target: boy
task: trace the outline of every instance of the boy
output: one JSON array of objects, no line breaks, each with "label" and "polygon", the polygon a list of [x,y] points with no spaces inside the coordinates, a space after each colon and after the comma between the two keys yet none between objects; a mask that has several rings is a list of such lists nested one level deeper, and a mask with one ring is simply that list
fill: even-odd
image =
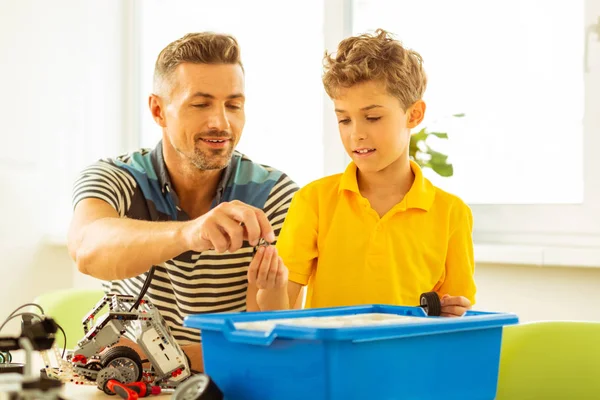
[{"label": "boy", "polygon": [[418,305],[421,292],[436,291],[442,298],[442,316],[462,316],[475,300],[474,266],[472,236],[472,214],[467,205],[458,198],[434,186],[423,175],[418,165],[409,159],[410,131],[422,122],[426,108],[422,99],[427,80],[419,53],[404,48],[385,31],[379,30],[374,34],[347,38],[340,43],[336,57],[327,54],[325,61],[324,87],[334,103],[342,142],[352,161],[344,173],[320,179],[301,189],[294,197],[275,248],[262,248],[249,268],[249,280],[259,285],[257,300],[261,310],[285,309],[298,304],[303,286],[308,285],[306,308],[325,307],[380,303],[398,305]]}]

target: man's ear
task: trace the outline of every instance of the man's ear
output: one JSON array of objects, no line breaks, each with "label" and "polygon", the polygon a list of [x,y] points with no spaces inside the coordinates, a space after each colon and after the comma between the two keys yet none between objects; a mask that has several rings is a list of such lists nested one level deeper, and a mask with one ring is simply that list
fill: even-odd
[{"label": "man's ear", "polygon": [[162,98],[155,94],[150,94],[148,102],[150,111],[153,118],[158,125],[162,127],[166,127],[166,120],[164,110],[164,104]]},{"label": "man's ear", "polygon": [[410,129],[414,128],[420,124],[423,121],[426,109],[426,105],[423,100],[419,100],[413,104],[408,110],[408,116],[407,127]]}]

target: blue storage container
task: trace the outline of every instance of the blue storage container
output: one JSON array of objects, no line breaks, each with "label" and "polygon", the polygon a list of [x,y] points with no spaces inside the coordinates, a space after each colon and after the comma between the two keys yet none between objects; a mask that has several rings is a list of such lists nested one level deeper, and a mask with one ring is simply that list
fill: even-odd
[{"label": "blue storage container", "polygon": [[[517,315],[470,311],[461,318],[428,317],[420,307],[369,305],[360,306],[254,313],[228,313],[193,315],[185,318],[184,326],[201,329],[205,371],[221,389],[227,400],[352,400],[433,399],[488,400],[495,399],[503,325],[518,324]],[[273,319],[310,317],[339,316],[367,313],[378,313],[420,317],[416,322],[360,327],[322,328],[278,324],[268,332],[236,328],[235,324]]]}]

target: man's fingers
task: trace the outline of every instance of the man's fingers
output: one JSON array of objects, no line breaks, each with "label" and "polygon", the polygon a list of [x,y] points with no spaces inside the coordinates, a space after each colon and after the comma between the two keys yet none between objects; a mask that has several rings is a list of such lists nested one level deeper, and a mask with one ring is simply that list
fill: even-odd
[{"label": "man's fingers", "polygon": [[248,280],[250,284],[256,284],[258,271],[262,262],[265,248],[262,246],[260,246],[252,260],[249,267],[248,272]]},{"label": "man's fingers", "polygon": [[261,210],[255,208],[255,212],[261,231],[261,237],[264,238],[267,242],[272,243],[275,241],[275,237],[273,229],[265,213]]},{"label": "man's fingers", "polygon": [[263,259],[259,267],[257,278],[257,287],[261,289],[267,288],[267,278],[268,276],[274,249],[273,247],[266,247],[264,250]]},{"label": "man's fingers", "polygon": [[274,232],[268,219],[263,211],[255,207],[239,202],[232,202],[228,208],[225,208],[226,212],[243,225],[246,230],[246,236],[249,243],[254,246],[257,245],[260,238],[264,238],[267,242],[272,243],[275,239]]},{"label": "man's fingers", "polygon": [[204,225],[204,230],[206,237],[211,244],[213,249],[220,253],[225,252],[229,247],[229,239],[226,234],[222,231],[218,225],[214,223]]},{"label": "man's fingers", "polygon": [[258,244],[261,234],[261,229],[256,216],[255,211],[251,207],[247,206],[239,206],[231,210],[235,219],[239,221],[239,225],[243,226],[245,239],[249,242],[251,246],[255,246]]},{"label": "man's fingers", "polygon": [[229,252],[234,252],[240,249],[243,244],[243,240],[244,228],[240,226],[238,222],[226,215],[218,215],[216,222],[219,227],[227,233],[228,239],[228,248]]}]

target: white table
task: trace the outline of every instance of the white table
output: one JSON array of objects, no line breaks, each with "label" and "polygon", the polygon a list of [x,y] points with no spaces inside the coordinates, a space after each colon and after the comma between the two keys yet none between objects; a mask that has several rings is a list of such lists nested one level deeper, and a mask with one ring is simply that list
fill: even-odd
[{"label": "white table", "polygon": [[[119,400],[120,396],[111,396],[106,394],[94,385],[82,385],[71,383],[65,383],[61,393],[64,398],[70,400],[104,399]],[[32,365],[33,371],[40,371],[44,366],[42,358],[37,352],[33,356]],[[155,400],[163,400],[171,398],[172,392],[168,392],[160,395],[150,396],[140,399]],[[13,358],[13,362],[18,363],[24,362],[25,354],[21,351],[12,352]]]}]

